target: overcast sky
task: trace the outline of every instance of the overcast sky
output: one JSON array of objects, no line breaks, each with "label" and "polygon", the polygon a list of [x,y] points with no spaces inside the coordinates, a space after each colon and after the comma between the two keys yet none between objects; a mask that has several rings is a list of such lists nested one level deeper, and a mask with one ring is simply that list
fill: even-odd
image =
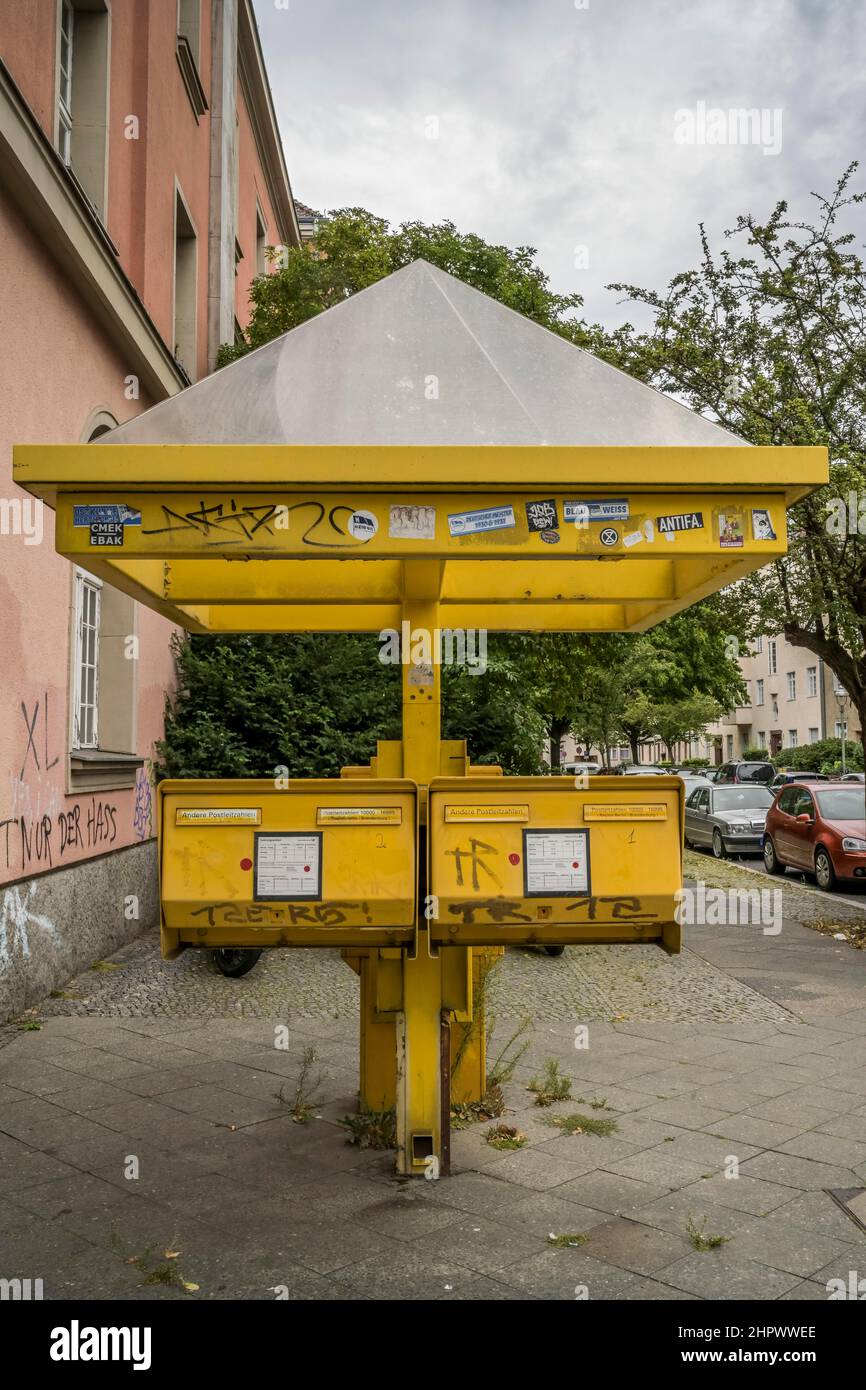
[{"label": "overcast sky", "polygon": [[[508,245],[532,244],[555,289],[584,295],[587,315],[610,326],[636,314],[619,306],[604,284],[619,279],[658,288],[698,259],[697,223],[703,220],[715,241],[742,211],[764,215],[780,196],[809,216],[811,190],[827,191],[849,161],[862,155],[866,96],[866,2],[860,0],[416,0],[254,0],[295,197],[319,210],[359,204],[391,221],[452,219],[459,228]],[[727,112],[753,108],[764,113],[753,143],[698,143],[719,133],[730,138]]]}]

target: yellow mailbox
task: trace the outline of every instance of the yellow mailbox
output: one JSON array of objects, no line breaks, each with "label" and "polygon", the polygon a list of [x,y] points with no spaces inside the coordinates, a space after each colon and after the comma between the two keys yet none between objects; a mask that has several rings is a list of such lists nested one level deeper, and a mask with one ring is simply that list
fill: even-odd
[{"label": "yellow mailbox", "polygon": [[543,944],[656,941],[672,953],[680,951],[681,929],[676,920],[677,894],[682,887],[683,783],[677,776],[568,778],[508,778],[438,779],[431,782],[429,798],[429,906],[431,938],[436,942],[464,945]]},{"label": "yellow mailbox", "polygon": [[344,780],[289,781],[287,788],[271,780],[213,780],[164,781],[158,788],[163,957],[172,958],[186,947],[255,948],[274,946],[400,946],[414,941],[416,914],[417,786],[409,780],[371,780],[362,785]]}]

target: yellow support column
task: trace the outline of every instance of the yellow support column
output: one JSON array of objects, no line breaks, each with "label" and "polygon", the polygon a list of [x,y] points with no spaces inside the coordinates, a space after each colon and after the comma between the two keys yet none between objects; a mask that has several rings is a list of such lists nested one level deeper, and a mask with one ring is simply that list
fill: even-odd
[{"label": "yellow support column", "polygon": [[420,788],[421,852],[425,860],[419,867],[420,888],[415,952],[403,951],[403,999],[397,1022],[397,1167],[400,1174],[423,1174],[429,1163],[437,1175],[448,1168],[450,1093],[443,1094],[443,998],[441,960],[431,951],[425,906],[426,866],[427,786],[439,772],[441,727],[440,668],[432,642],[439,626],[439,594],[442,567],[438,561],[415,561],[404,564],[402,689],[403,693],[403,775],[417,782]]}]

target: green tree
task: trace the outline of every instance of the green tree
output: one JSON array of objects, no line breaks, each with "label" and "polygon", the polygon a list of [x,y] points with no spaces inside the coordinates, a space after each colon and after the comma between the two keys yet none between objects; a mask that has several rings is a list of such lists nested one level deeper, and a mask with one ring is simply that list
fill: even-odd
[{"label": "green tree", "polygon": [[702,732],[708,724],[719,718],[723,710],[711,696],[698,693],[680,699],[664,702],[650,708],[649,720],[651,732],[663,741],[670,761],[674,760],[674,745],[678,742],[688,739]]},{"label": "green tree", "polygon": [[[736,585],[736,597],[752,634],[777,632],[825,660],[849,692],[866,731],[866,432],[866,267],[856,247],[859,207],[866,193],[851,190],[857,164],[851,164],[828,196],[817,195],[813,220],[795,220],[781,201],[763,222],[750,214],[739,216],[722,251],[714,252],[702,225],[700,266],[676,275],[664,293],[622,284],[611,286],[653,311],[653,329],[641,335],[626,329],[618,337],[619,362],[626,370],[681,398],[748,441],[760,445],[823,445],[831,457],[831,484],[798,503],[789,511],[789,555]],[[854,494],[854,527],[849,526],[847,499]]]}]

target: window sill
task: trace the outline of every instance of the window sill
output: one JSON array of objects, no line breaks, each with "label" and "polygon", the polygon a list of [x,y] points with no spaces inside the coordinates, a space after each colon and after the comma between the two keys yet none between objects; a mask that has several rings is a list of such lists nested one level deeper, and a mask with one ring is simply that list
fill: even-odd
[{"label": "window sill", "polygon": [[144,765],[144,759],[136,755],[93,749],[77,749],[70,752],[68,770],[68,791],[72,793],[114,791],[131,789],[135,788],[138,769]]},{"label": "window sill", "polygon": [[200,118],[208,109],[208,105],[195,60],[189,43],[185,35],[177,34],[176,57],[183,81],[197,124]]}]

